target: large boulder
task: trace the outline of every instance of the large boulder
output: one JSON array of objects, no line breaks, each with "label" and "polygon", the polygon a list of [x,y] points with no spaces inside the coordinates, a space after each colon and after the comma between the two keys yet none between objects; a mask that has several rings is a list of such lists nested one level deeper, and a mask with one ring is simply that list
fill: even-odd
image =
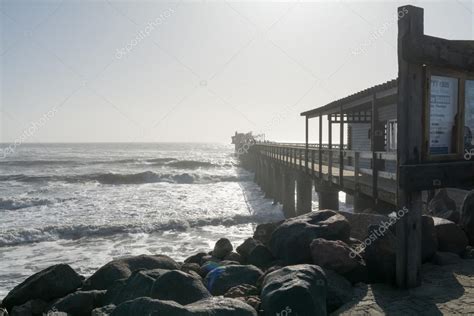
[{"label": "large boulder", "polygon": [[327,315],[326,303],[327,291],[327,282],[325,274],[321,268],[315,265],[302,264],[300,265],[288,266],[269,273],[264,280],[261,295],[263,315],[270,316],[286,314],[290,315]]},{"label": "large boulder", "polygon": [[211,297],[211,295],[202,282],[200,278],[177,270],[172,270],[159,277],[154,283],[152,288],[150,297],[155,299],[166,300],[170,300],[184,305],[196,302],[197,301]]},{"label": "large boulder", "polygon": [[204,282],[209,291],[214,295],[223,295],[232,287],[244,284],[255,285],[257,281],[263,274],[261,270],[254,266],[250,265],[230,265],[218,267],[209,272],[205,278]]},{"label": "large boulder", "polygon": [[433,257],[436,252],[438,248],[438,242],[433,218],[431,216],[423,215],[422,218],[422,262],[424,263],[428,261]]},{"label": "large boulder", "polygon": [[276,228],[284,221],[280,221],[278,222],[270,223],[258,224],[254,232],[253,238],[259,241],[268,246],[270,242],[272,233],[276,230]]},{"label": "large boulder", "polygon": [[274,258],[272,252],[264,245],[257,245],[250,253],[247,258],[246,262],[249,264],[254,265],[260,268],[265,268],[269,266],[274,260]]},{"label": "large boulder", "polygon": [[384,283],[394,283],[396,276],[396,249],[397,241],[395,235],[389,230],[385,230],[382,234],[379,226],[370,226],[368,231],[369,231],[368,238],[365,242],[365,259],[370,281],[375,283],[379,282]]},{"label": "large boulder", "polygon": [[[27,302],[21,305],[16,306],[15,305],[11,311],[10,315],[12,316],[16,316],[45,315],[49,308],[50,304],[42,300],[36,299]],[[7,311],[5,315],[5,316],[9,316],[8,315]],[[1,310],[0,311],[0,315],[2,315]]]},{"label": "large boulder", "polygon": [[169,270],[153,270],[152,276],[145,271],[140,270],[132,273],[132,275],[126,279],[117,280],[108,289],[104,299],[104,305],[111,304],[118,305],[126,301],[145,296],[150,296],[151,290],[155,281],[156,275],[160,273],[163,274]]},{"label": "large boulder", "polygon": [[212,297],[208,299],[199,301],[185,306],[175,302],[169,301],[164,301],[148,298],[140,298],[126,302],[116,307],[110,315],[113,316],[132,316],[155,315],[190,316],[257,316],[256,311],[250,306],[238,300],[229,298]]},{"label": "large boulder", "polygon": [[312,212],[292,218],[286,220],[273,232],[270,243],[270,249],[275,257],[284,260],[287,264],[310,263],[311,259],[310,245],[313,240],[317,238],[323,238],[329,240],[340,240],[347,241],[350,237],[350,226],[348,221],[341,215],[334,211],[327,210]]},{"label": "large boulder", "polygon": [[67,264],[59,264],[47,268],[31,276],[11,290],[7,296],[3,300],[2,304],[9,312],[13,306],[21,305],[31,300],[38,299],[48,302],[54,299],[63,297],[79,288],[82,284],[83,278],[78,274]]},{"label": "large boulder", "polygon": [[243,243],[236,248],[236,251],[241,255],[243,260],[245,261],[255,247],[259,245],[262,245],[262,243],[256,239],[252,238],[247,238]]},{"label": "large boulder", "polygon": [[365,263],[361,256],[348,246],[345,242],[338,240],[333,241],[320,238],[316,238],[310,245],[313,263],[327,269],[331,269],[338,273],[343,275],[350,272],[355,269],[360,265],[365,265]]},{"label": "large boulder", "polygon": [[446,219],[456,223],[458,223],[460,219],[460,214],[457,210],[455,201],[448,196],[447,190],[443,188],[439,190],[429,202],[428,205],[428,211],[430,215]]},{"label": "large boulder", "polygon": [[454,253],[448,252],[436,252],[434,256],[433,257],[433,263],[442,266],[446,265],[457,264],[461,262],[462,260],[460,256]]},{"label": "large boulder", "polygon": [[55,302],[51,309],[52,310],[63,312],[69,315],[74,316],[88,316],[91,314],[92,310],[102,305],[102,300],[106,292],[104,291],[93,290],[95,291],[78,291],[70,294],[62,298]]},{"label": "large boulder", "polygon": [[353,291],[352,284],[347,279],[335,272],[331,270],[327,269],[323,269],[326,276],[327,282],[327,294],[326,298],[327,308],[327,312],[330,313],[336,310],[345,304],[351,301],[353,297]]},{"label": "large boulder", "polygon": [[191,263],[202,264],[202,258],[208,255],[207,253],[203,252],[199,252],[199,253],[192,255],[184,260],[184,263]]},{"label": "large boulder", "polygon": [[365,240],[368,236],[368,227],[372,225],[378,226],[382,226],[386,223],[389,223],[390,221],[389,217],[385,215],[365,213],[353,213],[345,211],[337,211],[347,219],[349,223],[351,228],[350,235],[354,238],[360,240]]},{"label": "large boulder", "polygon": [[212,252],[212,255],[217,258],[222,260],[222,259],[228,255],[233,251],[233,247],[230,241],[226,238],[220,238],[216,243]]},{"label": "large boulder", "polygon": [[181,268],[174,260],[167,256],[161,255],[141,255],[139,256],[127,257],[111,261],[99,269],[90,277],[84,282],[83,290],[102,290],[106,289],[113,284],[116,280],[128,278],[135,271],[142,269],[148,270],[155,269],[166,269],[170,270]]},{"label": "large boulder", "polygon": [[433,217],[438,243],[438,250],[442,252],[450,252],[458,254],[461,254],[465,249],[468,244],[468,240],[466,235],[462,229],[458,225],[451,221],[441,218]]},{"label": "large boulder", "polygon": [[471,190],[465,197],[462,203],[461,210],[461,215],[460,224],[462,228],[465,232],[468,238],[471,245],[474,246],[474,190]]}]

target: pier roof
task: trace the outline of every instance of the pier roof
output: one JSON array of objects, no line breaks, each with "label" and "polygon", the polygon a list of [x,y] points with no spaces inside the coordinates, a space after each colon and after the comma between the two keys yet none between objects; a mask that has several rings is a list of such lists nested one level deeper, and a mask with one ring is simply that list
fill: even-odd
[{"label": "pier roof", "polygon": [[[301,116],[314,117],[328,114],[339,113],[341,109],[341,105],[344,112],[351,112],[357,110],[366,105],[371,104],[373,99],[383,99],[391,96],[389,103],[396,103],[395,99],[398,92],[397,78],[378,85],[377,85],[332,102],[326,105],[303,112],[300,114]],[[382,105],[379,102],[378,105]]]}]

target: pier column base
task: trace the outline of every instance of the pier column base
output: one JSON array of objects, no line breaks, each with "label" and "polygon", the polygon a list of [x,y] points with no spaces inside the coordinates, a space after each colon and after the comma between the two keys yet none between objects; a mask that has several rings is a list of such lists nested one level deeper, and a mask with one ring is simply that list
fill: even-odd
[{"label": "pier column base", "polygon": [[281,203],[282,205],[283,201],[283,193],[282,195],[283,187],[283,182],[282,169],[283,168],[278,165],[274,165],[274,181],[275,179],[274,186],[274,195],[275,202]]},{"label": "pier column base", "polygon": [[284,171],[282,174],[282,179],[283,189],[282,193],[283,197],[283,212],[286,218],[296,217],[295,206],[295,179],[292,173],[288,171]]},{"label": "pier column base", "polygon": [[354,196],[354,212],[359,213],[363,212],[364,210],[371,209],[374,211],[373,209],[375,205],[373,199],[370,197],[360,193],[356,193]]},{"label": "pier column base", "polygon": [[339,210],[339,191],[329,186],[323,184],[319,184],[316,186],[316,190],[318,194],[319,210],[329,209],[332,210]]},{"label": "pier column base", "polygon": [[313,183],[312,179],[308,176],[304,174],[299,174],[297,180],[297,194],[296,211],[297,215],[308,213],[312,211],[312,189]]}]

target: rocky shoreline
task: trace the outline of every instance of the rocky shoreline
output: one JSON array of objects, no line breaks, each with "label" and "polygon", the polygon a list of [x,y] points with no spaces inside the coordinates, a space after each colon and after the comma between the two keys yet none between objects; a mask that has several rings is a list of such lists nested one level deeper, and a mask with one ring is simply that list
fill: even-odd
[{"label": "rocky shoreline", "polygon": [[[384,283],[393,284],[395,279],[395,237],[393,216],[348,213],[328,210],[313,212],[279,222],[258,225],[253,236],[235,248],[226,237],[217,241],[214,248],[207,253],[196,253],[182,262],[177,262],[165,255],[143,255],[116,259],[99,268],[92,276],[85,278],[77,273],[67,264],[54,265],[33,275],[17,286],[3,299],[0,309],[0,316],[35,315],[67,315],[120,316],[124,315],[217,316],[252,316],[261,315],[298,316],[328,315],[354,300],[353,289],[359,283]],[[472,227],[474,220],[473,193],[466,197],[458,223],[442,218],[424,215],[422,244],[423,262],[445,265],[474,258]]]}]

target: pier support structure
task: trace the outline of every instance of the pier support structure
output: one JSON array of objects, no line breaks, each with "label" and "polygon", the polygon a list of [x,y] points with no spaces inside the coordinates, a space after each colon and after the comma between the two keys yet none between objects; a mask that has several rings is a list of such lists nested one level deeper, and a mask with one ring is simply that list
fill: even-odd
[{"label": "pier support structure", "polygon": [[297,177],[297,192],[296,211],[297,215],[308,213],[312,211],[312,192],[313,182],[311,178],[307,175],[303,173],[299,173]]},{"label": "pier support structure", "polygon": [[356,213],[361,213],[368,209],[373,209],[375,206],[374,200],[370,197],[358,192],[357,191],[354,195],[354,201],[353,206],[355,214]]},{"label": "pier support structure", "polygon": [[282,170],[282,183],[283,189],[282,193],[283,199],[283,211],[286,218],[290,218],[296,216],[295,205],[295,180],[294,176],[292,172],[287,170]]},{"label": "pier support structure", "polygon": [[334,210],[338,210],[339,208],[339,191],[332,187],[326,184],[322,183],[318,183],[314,186],[316,187],[316,191],[318,195],[319,210],[328,209]]}]

